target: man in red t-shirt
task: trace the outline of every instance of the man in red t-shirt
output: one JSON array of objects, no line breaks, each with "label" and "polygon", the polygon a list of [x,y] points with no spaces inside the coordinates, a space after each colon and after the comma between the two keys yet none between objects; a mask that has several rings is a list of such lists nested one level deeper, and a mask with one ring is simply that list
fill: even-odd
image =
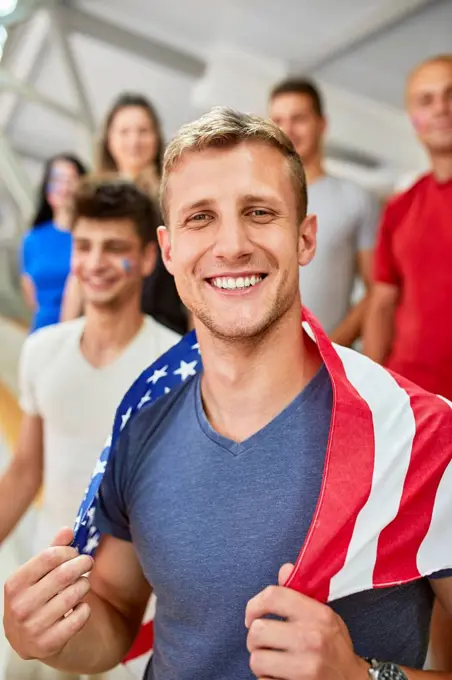
[{"label": "man in red t-shirt", "polygon": [[410,189],[392,199],[386,208],[380,228],[375,264],[375,283],[365,328],[364,350],[367,355],[430,391],[452,400],[452,54],[433,58],[420,65],[409,78],[407,90],[408,110],[419,140],[424,145],[431,160],[432,172],[423,177]]}]

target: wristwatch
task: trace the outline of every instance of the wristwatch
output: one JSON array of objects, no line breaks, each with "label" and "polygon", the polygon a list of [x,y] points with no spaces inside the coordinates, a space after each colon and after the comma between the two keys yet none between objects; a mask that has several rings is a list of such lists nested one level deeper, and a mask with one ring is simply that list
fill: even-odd
[{"label": "wristwatch", "polygon": [[372,680],[408,680],[407,676],[401,668],[395,664],[390,662],[380,662],[374,659],[367,658],[366,660],[370,665],[368,672],[369,678]]}]

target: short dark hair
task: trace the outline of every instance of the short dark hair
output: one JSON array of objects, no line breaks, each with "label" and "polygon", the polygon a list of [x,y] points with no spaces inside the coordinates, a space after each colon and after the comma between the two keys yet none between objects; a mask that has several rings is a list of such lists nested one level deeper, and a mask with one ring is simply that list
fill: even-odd
[{"label": "short dark hair", "polygon": [[279,95],[293,93],[308,96],[311,100],[315,113],[320,117],[324,118],[324,105],[323,98],[317,86],[311,80],[300,78],[294,78],[290,79],[286,79],[275,86],[271,92],[270,97],[271,101]]},{"label": "short dark hair", "polygon": [[146,245],[157,240],[157,229],[159,225],[159,214],[148,194],[137,187],[132,181],[116,176],[92,176],[82,179],[74,197],[72,225],[73,228],[79,218],[106,219],[128,219],[132,221],[143,244]]}]

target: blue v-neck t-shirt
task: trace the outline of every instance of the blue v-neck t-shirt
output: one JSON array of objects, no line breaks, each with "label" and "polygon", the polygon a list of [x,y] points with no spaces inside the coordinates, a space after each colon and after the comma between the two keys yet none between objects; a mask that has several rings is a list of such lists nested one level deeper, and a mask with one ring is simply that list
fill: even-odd
[{"label": "blue v-neck t-shirt", "polygon": [[[145,575],[157,596],[154,654],[146,672],[145,680],[253,680],[246,643],[245,610],[248,600],[270,584],[277,584],[279,568],[286,562],[295,563],[312,520],[321,486],[332,411],[332,389],[327,369],[323,366],[306,388],[264,428],[242,443],[236,443],[214,432],[205,415],[201,397],[199,375],[185,382],[180,389],[141,409],[125,429],[109,461],[102,484],[95,524],[104,532],[134,544]],[[421,581],[406,586],[365,592],[331,603],[349,628],[357,653],[422,668],[427,648],[432,598],[429,583]]]}]

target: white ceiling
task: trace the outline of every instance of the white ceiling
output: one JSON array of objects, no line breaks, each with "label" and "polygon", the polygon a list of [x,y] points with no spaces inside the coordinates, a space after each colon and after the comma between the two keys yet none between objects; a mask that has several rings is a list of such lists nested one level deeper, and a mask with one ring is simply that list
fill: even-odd
[{"label": "white ceiling", "polygon": [[[221,45],[237,51],[236,69],[228,76],[246,88],[245,71],[250,79],[257,63],[262,63],[262,84],[265,74],[306,72],[318,79],[325,91],[335,149],[371,156],[382,168],[399,174],[422,166],[425,160],[418,148],[402,113],[404,82],[408,71],[423,58],[442,52],[452,53],[452,0],[282,0],[278,3],[272,0],[68,0],[61,5],[76,11],[72,16],[78,29],[70,33],[70,44],[95,121],[99,125],[111,101],[123,90],[141,91],[155,103],[162,119],[166,136],[172,135],[180,125],[198,114],[200,105],[194,94],[206,70],[217,88],[224,86],[223,99],[233,95],[211,67],[214,51]],[[87,154],[86,138],[80,125],[42,107],[20,99],[6,114],[6,136],[22,157],[29,157],[24,170],[35,184],[41,168],[36,160],[62,150],[74,150]],[[23,68],[18,77],[29,82],[42,94],[68,107],[76,108],[78,100],[63,58],[51,30],[30,58],[29,68]],[[19,37],[14,47],[5,53],[4,65],[13,71],[22,51],[31,50],[31,25],[38,20],[36,16],[15,30]],[[121,31],[119,48],[114,32],[96,21],[96,17],[115,26]],[[396,147],[388,140],[392,130],[399,142]],[[8,96],[0,93],[0,114]],[[239,65],[243,53],[243,70]]]}]

